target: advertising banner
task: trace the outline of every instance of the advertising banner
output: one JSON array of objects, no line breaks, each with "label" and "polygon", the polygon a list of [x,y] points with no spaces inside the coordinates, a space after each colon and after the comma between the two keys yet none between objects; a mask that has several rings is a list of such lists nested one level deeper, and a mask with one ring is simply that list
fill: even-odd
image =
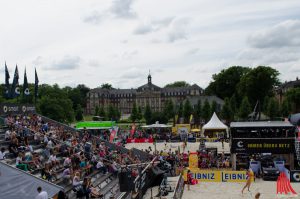
[{"label": "advertising banner", "polygon": [[234,138],[233,140],[232,138],[231,149],[231,153],[271,153],[276,154],[293,153],[294,149],[294,140],[293,138],[289,139],[290,138],[284,139],[277,139],[273,138],[263,139],[264,138],[256,139],[252,139]]},{"label": "advertising banner", "polygon": [[128,138],[127,141],[127,143],[153,143],[153,138],[135,138],[137,139]]},{"label": "advertising banner", "polygon": [[[191,167],[190,171],[192,172],[195,179],[199,180],[199,182],[246,182],[248,178],[247,174],[246,176],[246,171],[231,171],[223,170],[225,171],[219,170],[208,170],[192,169]],[[184,170],[184,176],[185,182],[187,179],[187,170]]]},{"label": "advertising banner", "polygon": [[189,168],[198,168],[198,157],[197,153],[190,153],[189,158]]},{"label": "advertising banner", "polygon": [[0,114],[3,115],[11,115],[22,114],[26,114],[35,113],[36,111],[35,106],[30,104],[16,104],[2,103],[4,104],[0,104]]},{"label": "advertising banner", "polygon": [[295,182],[299,183],[300,181],[300,170],[291,170],[290,175],[290,180],[291,182]]}]

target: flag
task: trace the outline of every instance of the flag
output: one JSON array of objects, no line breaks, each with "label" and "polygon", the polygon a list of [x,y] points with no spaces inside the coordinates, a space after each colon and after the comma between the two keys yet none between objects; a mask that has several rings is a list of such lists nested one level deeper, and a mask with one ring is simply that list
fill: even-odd
[{"label": "flag", "polygon": [[5,88],[4,92],[6,92],[4,94],[6,98],[9,98],[10,97],[10,93],[9,82],[10,77],[6,63],[5,61]]},{"label": "flag", "polygon": [[37,98],[38,94],[38,84],[39,82],[37,72],[35,68],[35,88],[34,86],[35,94],[35,100]]},{"label": "flag", "polygon": [[23,95],[28,96],[30,93],[28,85],[27,76],[26,71],[26,67],[25,69],[24,76],[23,91]]},{"label": "flag", "polygon": [[17,65],[16,65],[14,77],[11,90],[11,96],[12,98],[17,97],[20,95],[19,80],[19,75]]}]

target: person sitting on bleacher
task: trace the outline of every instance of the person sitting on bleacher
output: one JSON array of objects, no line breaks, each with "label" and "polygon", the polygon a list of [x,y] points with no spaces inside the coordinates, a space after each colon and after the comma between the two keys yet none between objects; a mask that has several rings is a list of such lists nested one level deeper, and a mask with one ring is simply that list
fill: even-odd
[{"label": "person sitting on bleacher", "polygon": [[12,133],[9,128],[5,133],[5,140],[7,141],[11,139],[11,133]]},{"label": "person sitting on bleacher", "polygon": [[28,165],[25,163],[24,159],[24,155],[23,153],[19,153],[18,157],[16,159],[16,167],[22,170],[27,171],[28,171]]},{"label": "person sitting on bleacher", "polygon": [[104,174],[108,173],[107,172],[107,169],[102,160],[102,159],[101,157],[97,163],[96,168],[102,172]]},{"label": "person sitting on bleacher", "polygon": [[72,173],[72,168],[68,167],[65,169],[64,170],[62,176],[63,180],[68,183],[70,181]]},{"label": "person sitting on bleacher", "polygon": [[58,167],[59,165],[59,161],[57,160],[56,153],[51,151],[50,150],[50,154],[51,154],[49,158],[48,163],[49,163],[54,167]]},{"label": "person sitting on bleacher", "polygon": [[13,153],[14,157],[17,157],[18,156],[18,152],[19,142],[17,138],[16,137],[12,137],[12,139],[9,145],[9,152],[12,153]]},{"label": "person sitting on bleacher", "polygon": [[49,166],[50,165],[46,163],[44,168],[42,168],[41,173],[42,178],[45,180],[51,181],[52,180],[52,176]]},{"label": "person sitting on bleacher", "polygon": [[70,157],[66,157],[64,161],[63,165],[65,168],[68,167],[72,166],[72,162]]},{"label": "person sitting on bleacher", "polygon": [[3,148],[2,146],[0,153],[0,161],[5,159],[5,154],[6,156],[5,150],[4,146]]}]

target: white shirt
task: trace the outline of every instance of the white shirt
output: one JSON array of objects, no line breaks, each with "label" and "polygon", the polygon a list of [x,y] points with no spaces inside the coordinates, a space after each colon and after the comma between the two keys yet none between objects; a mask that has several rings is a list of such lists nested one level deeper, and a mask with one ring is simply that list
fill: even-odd
[{"label": "white shirt", "polygon": [[11,135],[11,131],[9,130],[8,129],[5,133],[5,139],[10,139]]},{"label": "white shirt", "polygon": [[0,160],[3,160],[5,155],[5,152],[2,153],[0,150]]},{"label": "white shirt", "polygon": [[16,159],[16,165],[20,164],[20,160],[21,162],[22,160],[23,159],[18,156]]},{"label": "white shirt", "polygon": [[35,198],[36,199],[48,199],[48,195],[47,192],[43,191],[39,193]]},{"label": "white shirt", "polygon": [[68,156],[64,161],[63,165],[66,166],[70,165],[71,164],[71,160]]},{"label": "white shirt", "polygon": [[104,167],[104,166],[103,162],[99,161],[96,166],[97,169],[100,169],[98,168]]},{"label": "white shirt", "polygon": [[49,160],[49,162],[56,161],[57,160],[56,155],[50,155]]},{"label": "white shirt", "polygon": [[48,149],[49,148],[53,148],[53,143],[50,139],[47,144]]}]

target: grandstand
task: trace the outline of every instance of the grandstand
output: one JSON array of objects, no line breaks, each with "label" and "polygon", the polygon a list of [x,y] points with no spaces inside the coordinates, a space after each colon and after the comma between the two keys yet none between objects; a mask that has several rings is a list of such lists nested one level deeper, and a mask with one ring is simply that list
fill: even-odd
[{"label": "grandstand", "polygon": [[[96,169],[88,170],[82,169],[82,178],[85,177],[91,178],[92,186],[102,194],[101,198],[105,199],[113,197],[116,198],[126,198],[129,193],[121,193],[120,190],[117,176],[110,172],[108,174],[104,174]],[[76,190],[73,190],[72,179],[66,180],[64,177],[64,160],[68,157],[68,153],[60,149],[65,146],[65,139],[61,140],[59,136],[56,138],[47,137],[51,142],[56,143],[55,147],[59,148],[55,154],[57,163],[58,165],[54,171],[53,176],[56,176],[49,182],[60,186],[68,196],[70,198],[76,198]],[[46,147],[44,143],[36,139],[37,134],[39,133],[33,124],[29,127],[20,126],[17,128],[26,128],[29,130],[25,140],[21,140],[21,145],[26,147],[23,149],[25,153],[32,149],[31,155],[32,154],[39,157],[42,157]],[[4,147],[6,153],[4,162],[12,167],[16,167],[17,156],[7,149],[11,147],[12,141],[5,138],[7,130],[12,129],[12,125],[3,125],[0,129],[0,148]],[[35,114],[34,116],[31,116],[31,120],[38,118],[40,123],[47,124],[49,129],[62,130],[70,135],[75,134],[79,135],[80,140],[85,139],[83,133],[79,133],[76,129],[43,116]],[[117,146],[104,140],[101,140],[95,136],[91,136],[89,141],[95,144],[104,143],[106,147],[113,151],[115,150],[123,154],[129,153],[129,150],[120,146]],[[151,157],[149,154],[139,150],[135,149],[130,151],[134,157],[138,157],[142,161],[148,161]],[[27,173],[39,178],[43,178],[41,170],[45,169],[41,167],[32,167]],[[67,146],[67,151],[75,150],[73,146]],[[76,148],[76,153],[86,153],[83,148],[79,152]],[[7,122],[10,118],[3,118]],[[19,115],[19,119],[23,117],[23,115]],[[110,160],[107,160],[108,164],[111,164]],[[27,120],[23,123],[29,122]],[[0,194],[0,198],[2,198],[1,193]],[[27,146],[32,146],[32,148],[28,147]]]}]

